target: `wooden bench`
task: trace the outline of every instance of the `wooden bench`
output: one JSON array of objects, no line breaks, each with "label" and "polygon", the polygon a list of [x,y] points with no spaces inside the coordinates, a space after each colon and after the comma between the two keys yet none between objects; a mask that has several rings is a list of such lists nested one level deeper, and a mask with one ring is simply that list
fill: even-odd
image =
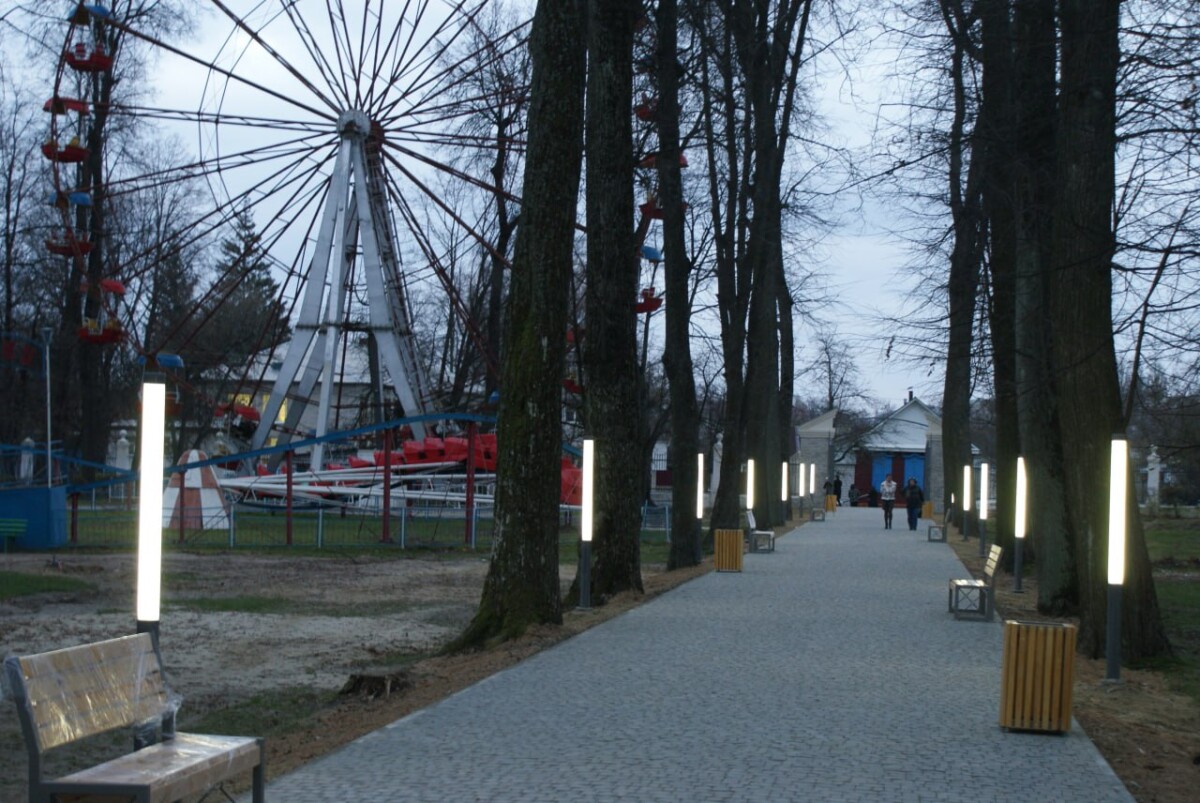
[{"label": "wooden bench", "polygon": [[15,541],[25,536],[27,529],[27,519],[0,518],[0,538],[4,543],[4,552],[7,553],[9,538]]},{"label": "wooden bench", "polygon": [[750,552],[775,552],[775,535],[773,531],[757,529],[756,520],[753,511],[747,510],[746,515],[748,527],[746,533],[746,542]]},{"label": "wooden bench", "polygon": [[977,618],[991,621],[994,617],[995,581],[1002,553],[1001,547],[992,545],[983,572],[983,579],[950,579],[948,606],[950,612],[954,613],[956,619],[967,618]]},{"label": "wooden bench", "polygon": [[[95,795],[118,796],[143,803],[168,802],[204,793],[240,773],[253,772],[253,803],[264,803],[265,742],[261,738],[174,733],[175,704],[171,700],[150,635],[146,633],[34,655],[4,659],[4,670],[20,718],[29,760],[29,802],[49,803],[64,796]],[[42,765],[44,754],[79,740],[123,728],[147,726],[161,723],[163,740],[99,765],[54,779],[43,778]]]}]

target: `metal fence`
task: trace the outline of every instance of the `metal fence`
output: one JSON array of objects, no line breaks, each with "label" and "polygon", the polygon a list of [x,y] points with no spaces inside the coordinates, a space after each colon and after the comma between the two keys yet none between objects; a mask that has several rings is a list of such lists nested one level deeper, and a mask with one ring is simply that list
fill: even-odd
[{"label": "metal fence", "polygon": [[[189,509],[188,526],[164,528],[164,544],[223,549],[289,547],[324,549],[353,548],[393,548],[490,550],[495,530],[492,504],[477,504],[469,516],[464,507],[400,505],[392,509],[386,529],[381,511],[344,506],[295,506],[289,516],[284,506],[232,503],[227,508]],[[71,544],[80,547],[131,549],[137,545],[137,499],[109,499],[105,491],[91,496],[81,498],[71,517]],[[670,507],[646,504],[642,510],[642,541],[670,541]],[[576,539],[578,516],[565,509],[559,521],[565,542]]]}]

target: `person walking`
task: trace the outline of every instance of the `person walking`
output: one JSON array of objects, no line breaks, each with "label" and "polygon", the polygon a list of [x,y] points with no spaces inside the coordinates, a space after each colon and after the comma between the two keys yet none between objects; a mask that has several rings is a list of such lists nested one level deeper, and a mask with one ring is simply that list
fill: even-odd
[{"label": "person walking", "polygon": [[843,484],[840,475],[836,475],[833,484],[833,492],[836,498],[836,503],[839,508],[842,504],[842,496]]},{"label": "person walking", "polygon": [[905,498],[909,529],[916,532],[919,517],[921,509],[924,503],[924,495],[915,478],[910,478],[907,483],[905,489]]},{"label": "person walking", "polygon": [[894,503],[897,485],[889,472],[885,477],[879,488],[880,494],[880,500],[883,508],[885,529],[892,529],[892,524]]}]

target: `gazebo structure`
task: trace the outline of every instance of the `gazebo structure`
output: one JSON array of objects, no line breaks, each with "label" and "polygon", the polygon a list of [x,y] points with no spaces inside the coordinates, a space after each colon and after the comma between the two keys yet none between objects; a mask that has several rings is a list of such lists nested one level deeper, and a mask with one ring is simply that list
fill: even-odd
[{"label": "gazebo structure", "polygon": [[910,396],[910,400],[860,437],[854,474],[855,485],[860,488],[878,488],[885,476],[890,473],[898,486],[903,487],[909,478],[915,478],[923,489],[926,500],[933,502],[935,512],[942,512],[945,478],[942,450],[942,419],[920,400]]}]

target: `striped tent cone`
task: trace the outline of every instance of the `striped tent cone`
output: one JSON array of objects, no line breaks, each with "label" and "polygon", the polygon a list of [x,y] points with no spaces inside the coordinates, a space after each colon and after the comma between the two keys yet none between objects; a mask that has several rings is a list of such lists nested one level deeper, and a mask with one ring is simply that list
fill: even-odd
[{"label": "striped tent cone", "polygon": [[[227,504],[212,466],[190,468],[183,472],[173,472],[163,498],[163,527],[173,529],[201,530],[216,530],[229,529],[229,520]],[[179,460],[177,465],[187,465],[206,460],[206,454],[198,450],[189,450]]]}]

